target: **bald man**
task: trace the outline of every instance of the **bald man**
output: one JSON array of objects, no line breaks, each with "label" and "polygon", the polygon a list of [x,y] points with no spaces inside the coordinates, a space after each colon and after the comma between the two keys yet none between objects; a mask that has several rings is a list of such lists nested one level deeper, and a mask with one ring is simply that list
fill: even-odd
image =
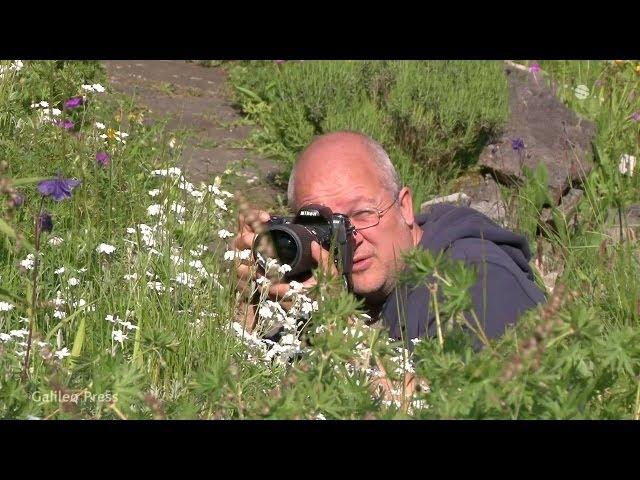
[{"label": "bald man", "polygon": [[[426,214],[415,216],[410,188],[401,184],[394,167],[384,149],[372,139],[356,132],[341,131],[318,136],[300,155],[291,174],[288,190],[288,203],[294,213],[307,204],[327,205],[333,212],[348,215],[354,226],[355,248],[352,275],[353,294],[363,299],[369,314],[389,329],[390,337],[403,340],[436,335],[435,314],[426,287],[396,286],[396,274],[403,268],[402,253],[419,246],[438,254],[445,250],[453,260],[463,260],[469,265],[477,268],[477,281],[471,291],[476,314],[487,337],[497,337],[525,311],[544,301],[544,294],[536,287],[529,263],[531,255],[526,239],[500,227],[474,209],[449,205],[436,205]],[[242,214],[239,219],[240,231],[234,242],[236,249],[251,249],[255,233]],[[338,272],[324,260],[330,255],[314,242],[311,254],[317,263]],[[245,287],[253,272],[249,265],[238,265],[237,271],[241,287]],[[271,285],[270,294],[271,299],[281,299],[289,287],[287,282]],[[270,217],[267,212],[254,212],[265,223]],[[314,285],[315,279],[311,277],[302,284],[308,287]]]}]

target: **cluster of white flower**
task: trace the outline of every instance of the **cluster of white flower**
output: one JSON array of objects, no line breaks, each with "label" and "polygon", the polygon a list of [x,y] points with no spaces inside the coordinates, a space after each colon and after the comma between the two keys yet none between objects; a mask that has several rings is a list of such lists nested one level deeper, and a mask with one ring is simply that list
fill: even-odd
[{"label": "cluster of white flower", "polygon": [[20,266],[27,270],[32,270],[34,266],[35,260],[35,256],[36,255],[29,253],[25,259],[19,262]]},{"label": "cluster of white flower", "polygon": [[62,113],[61,109],[55,108],[50,108],[49,102],[42,100],[44,101],[36,102],[31,104],[31,108],[36,110],[37,113],[41,122],[51,122],[55,121],[55,117],[59,117]]},{"label": "cluster of white flower", "polygon": [[104,253],[107,255],[111,255],[116,249],[117,248],[113,246],[105,243],[102,243],[96,247],[96,251],[99,253]]},{"label": "cluster of white flower", "polygon": [[620,159],[619,166],[618,165],[619,170],[622,175],[626,175],[630,177],[633,176],[636,164],[636,157],[628,154],[623,154]]},{"label": "cluster of white flower", "polygon": [[96,93],[103,93],[105,92],[105,88],[100,84],[93,84],[91,85],[87,84],[83,84],[81,88],[85,91],[87,92]]},{"label": "cluster of white flower", "polygon": [[[114,140],[119,143],[126,144],[126,139],[130,134],[109,128],[107,131],[107,133],[99,134],[99,138],[100,138],[108,142],[109,138]],[[99,125],[104,128],[104,124],[97,122],[96,124],[96,128],[103,129],[98,126]]]},{"label": "cluster of white flower", "polygon": [[9,72],[16,72],[21,71],[24,66],[24,64],[22,60],[16,60],[7,65],[0,65],[0,79],[3,79],[6,73]]}]

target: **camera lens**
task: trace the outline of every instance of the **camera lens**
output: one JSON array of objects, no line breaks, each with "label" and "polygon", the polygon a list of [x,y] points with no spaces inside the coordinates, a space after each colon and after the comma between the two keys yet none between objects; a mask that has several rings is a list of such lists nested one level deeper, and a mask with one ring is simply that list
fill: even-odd
[{"label": "camera lens", "polygon": [[296,258],[298,249],[295,241],[288,232],[282,231],[272,231],[271,233],[277,256],[281,263],[292,265]]}]

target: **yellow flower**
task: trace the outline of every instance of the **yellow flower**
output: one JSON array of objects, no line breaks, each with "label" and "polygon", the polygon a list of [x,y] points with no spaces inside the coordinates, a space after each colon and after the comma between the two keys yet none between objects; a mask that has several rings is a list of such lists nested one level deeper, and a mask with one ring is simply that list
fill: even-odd
[{"label": "yellow flower", "polygon": [[114,140],[115,140],[115,131],[113,128],[109,128],[108,130],[107,128],[107,135],[109,139]]},{"label": "yellow flower", "polygon": [[635,72],[638,74],[640,74],[640,64],[637,64],[635,68]]},{"label": "yellow flower", "polygon": [[614,60],[614,63],[619,66],[623,66],[626,61],[627,60]]}]

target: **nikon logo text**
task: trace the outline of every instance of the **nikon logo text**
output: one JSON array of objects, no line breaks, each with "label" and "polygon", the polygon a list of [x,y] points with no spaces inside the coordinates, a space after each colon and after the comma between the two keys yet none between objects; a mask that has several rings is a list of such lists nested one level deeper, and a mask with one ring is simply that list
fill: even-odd
[{"label": "nikon logo text", "polygon": [[302,210],[304,211],[300,211],[300,215],[305,216],[319,216],[319,212],[315,211],[306,211]]}]

